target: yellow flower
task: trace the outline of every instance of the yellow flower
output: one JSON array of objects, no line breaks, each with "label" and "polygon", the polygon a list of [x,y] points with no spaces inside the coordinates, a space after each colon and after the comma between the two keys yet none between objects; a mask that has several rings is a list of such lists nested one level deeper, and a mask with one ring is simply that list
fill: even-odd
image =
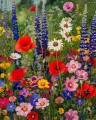
[{"label": "yellow flower", "polygon": [[81,40],[81,35],[77,35],[76,38],[79,38],[77,39]]},{"label": "yellow flower", "polygon": [[87,65],[85,65],[84,67],[85,71],[87,69]]},{"label": "yellow flower", "polygon": [[7,110],[3,110],[2,114],[5,115],[7,115]]},{"label": "yellow flower", "polygon": [[79,52],[82,50],[80,49],[76,50]]},{"label": "yellow flower", "polygon": [[10,63],[9,63],[4,62],[0,64],[0,68],[1,67],[4,69],[8,68],[9,66],[10,68]]},{"label": "yellow flower", "polygon": [[87,50],[83,51],[87,54],[89,53],[89,50]]},{"label": "yellow flower", "polygon": [[88,39],[84,42],[89,43],[89,38],[86,38]]},{"label": "yellow flower", "polygon": [[32,49],[29,49],[29,53],[33,52],[32,51]]},{"label": "yellow flower", "polygon": [[77,31],[81,30],[81,27],[79,25],[76,29]]},{"label": "yellow flower", "polygon": [[0,87],[0,93],[2,93],[4,91],[3,87]]},{"label": "yellow flower", "polygon": [[77,34],[80,34],[80,31],[78,29]]},{"label": "yellow flower", "polygon": [[2,27],[0,27],[0,30],[2,30]]},{"label": "yellow flower", "polygon": [[94,75],[96,72],[96,68],[94,68],[93,71]]},{"label": "yellow flower", "polygon": [[43,79],[42,79],[38,81],[38,87],[42,89],[47,88],[49,88],[49,82],[47,80]]},{"label": "yellow flower", "polygon": [[3,72],[1,75],[1,78],[4,78],[5,76],[5,74]]},{"label": "yellow flower", "polygon": [[55,120],[57,120],[57,117],[52,118]]},{"label": "yellow flower", "polygon": [[59,108],[59,112],[58,110],[59,114],[63,114],[64,113],[64,109],[63,108]]},{"label": "yellow flower", "polygon": [[9,120],[9,118],[10,117],[6,116],[5,115],[4,120]]},{"label": "yellow flower", "polygon": [[5,30],[4,28],[2,32],[3,32],[4,34]]},{"label": "yellow flower", "polygon": [[72,39],[72,41],[78,41],[78,38],[75,36],[73,36]]}]

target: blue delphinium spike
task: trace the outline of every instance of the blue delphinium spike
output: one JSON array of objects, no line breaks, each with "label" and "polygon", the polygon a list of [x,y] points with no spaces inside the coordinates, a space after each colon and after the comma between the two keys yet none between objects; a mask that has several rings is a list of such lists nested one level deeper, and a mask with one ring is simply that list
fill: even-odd
[{"label": "blue delphinium spike", "polygon": [[84,53],[86,52],[84,51],[89,49],[89,44],[85,41],[87,41],[87,36],[88,38],[87,32],[88,28],[87,27],[87,5],[85,5],[85,9],[84,9],[82,21],[81,30],[81,38],[80,47],[81,51],[80,49],[80,55],[81,59],[82,67],[84,66],[86,62],[84,61],[83,63],[83,57],[84,57],[88,54]]},{"label": "blue delphinium spike", "polygon": [[47,64],[46,60],[47,50],[48,52],[47,48],[48,44],[48,35],[47,22],[45,10],[45,4],[43,0],[42,13],[42,37],[41,42],[42,40],[42,49],[43,59],[45,59],[44,66],[44,70],[47,75],[47,65],[46,62]]},{"label": "blue delphinium spike", "polygon": [[[12,0],[12,28],[14,40],[16,40],[16,42],[19,38],[19,34],[17,20],[16,11],[15,0]],[[21,65],[21,61],[20,60],[22,59],[17,59],[19,60],[15,60],[15,69],[18,69]],[[13,52],[16,53],[21,54],[16,51]]]},{"label": "blue delphinium spike", "polygon": [[12,0],[12,28],[14,39],[14,40],[18,40],[19,38],[19,34],[17,21],[16,10],[15,2],[16,1]]}]

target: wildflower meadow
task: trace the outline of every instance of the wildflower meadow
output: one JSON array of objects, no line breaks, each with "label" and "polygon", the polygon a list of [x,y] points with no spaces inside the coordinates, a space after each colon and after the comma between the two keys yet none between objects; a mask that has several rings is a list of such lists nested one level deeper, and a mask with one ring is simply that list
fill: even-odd
[{"label": "wildflower meadow", "polygon": [[96,120],[96,0],[45,0],[0,0],[0,120]]}]

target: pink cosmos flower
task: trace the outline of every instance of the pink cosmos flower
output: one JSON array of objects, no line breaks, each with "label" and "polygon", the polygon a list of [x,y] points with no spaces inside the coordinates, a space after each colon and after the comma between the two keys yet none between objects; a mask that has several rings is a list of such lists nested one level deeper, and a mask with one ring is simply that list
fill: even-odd
[{"label": "pink cosmos flower", "polygon": [[67,76],[66,82],[63,84],[67,87],[65,88],[64,89],[64,90],[75,91],[78,86],[79,85],[75,82],[78,82],[78,79],[75,79],[75,76],[72,76],[70,80]]},{"label": "pink cosmos flower", "polygon": [[27,97],[29,94],[29,90],[28,90],[24,88],[22,89],[24,90],[20,90],[19,93],[19,94],[25,96],[23,97]]},{"label": "pink cosmos flower", "polygon": [[75,110],[69,109],[68,112],[65,113],[65,114],[66,119],[64,120],[79,120],[79,116],[77,115],[77,111]]},{"label": "pink cosmos flower", "polygon": [[89,57],[88,56],[84,56],[83,59],[84,61],[88,61],[89,59]]},{"label": "pink cosmos flower", "polygon": [[49,100],[48,100],[45,98],[39,98],[37,103],[36,101],[36,108],[39,109],[39,108],[43,109],[47,106],[49,106]]},{"label": "pink cosmos flower", "polygon": [[27,116],[30,111],[31,113],[31,109],[34,107],[30,105],[32,104],[28,103],[26,103],[22,102],[21,104],[20,102],[20,106],[17,106],[15,110],[17,111],[17,115],[25,116],[26,117]]},{"label": "pink cosmos flower", "polygon": [[76,74],[78,78],[78,79],[83,80],[87,80],[88,78],[88,73],[84,71],[86,70],[78,70],[77,69]]},{"label": "pink cosmos flower", "polygon": [[72,11],[75,7],[74,3],[70,2],[65,2],[67,3],[64,3],[63,8],[64,12],[65,10],[67,14],[68,13],[72,12]]},{"label": "pink cosmos flower", "polygon": [[64,99],[61,97],[57,97],[55,100],[56,103],[63,103]]},{"label": "pink cosmos flower", "polygon": [[16,97],[14,96],[10,96],[9,99],[10,102],[14,102],[16,99]]},{"label": "pink cosmos flower", "polygon": [[6,106],[9,102],[8,98],[4,97],[5,98],[0,98],[0,108],[6,108]]},{"label": "pink cosmos flower", "polygon": [[66,65],[68,68],[68,72],[71,73],[75,73],[77,69],[81,68],[81,63],[78,63],[78,61],[71,60],[69,64],[68,62]]}]

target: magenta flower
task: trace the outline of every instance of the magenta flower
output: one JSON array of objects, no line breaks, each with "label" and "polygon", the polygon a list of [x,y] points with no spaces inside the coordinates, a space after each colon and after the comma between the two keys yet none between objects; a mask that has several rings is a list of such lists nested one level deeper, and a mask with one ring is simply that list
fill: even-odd
[{"label": "magenta flower", "polygon": [[48,106],[49,106],[49,100],[48,100],[45,98],[39,98],[37,103],[36,101],[36,108],[39,109],[39,108],[43,109]]},{"label": "magenta flower", "polygon": [[78,70],[77,69],[81,68],[81,63],[78,63],[78,61],[71,60],[69,64],[68,62],[66,65],[68,68],[68,72],[70,73],[74,73]]},{"label": "magenta flower", "polygon": [[17,115],[25,116],[26,117],[27,116],[30,111],[31,113],[31,109],[34,107],[30,105],[32,104],[28,103],[25,103],[23,102],[19,104],[21,105],[16,107],[18,108],[14,109],[17,111]]},{"label": "magenta flower", "polygon": [[78,70],[77,72],[76,70],[76,74],[78,78],[78,79],[83,80],[87,80],[88,78],[88,74],[89,73],[85,72],[85,70]]},{"label": "magenta flower", "polygon": [[64,120],[79,120],[79,116],[77,115],[77,111],[75,110],[69,109],[68,112],[65,113],[65,114],[66,119]]},{"label": "magenta flower", "polygon": [[20,90],[19,93],[19,94],[25,96],[23,97],[27,97],[29,94],[29,90],[28,90],[24,88],[22,89],[24,90]]},{"label": "magenta flower", "polygon": [[31,82],[30,87],[34,87],[39,85],[37,84],[39,79],[40,81],[42,78],[43,77],[39,77],[38,80],[36,76],[32,76],[30,79]]},{"label": "magenta flower", "polygon": [[76,82],[78,82],[78,79],[75,79],[75,76],[72,76],[70,80],[67,76],[66,82],[63,84],[67,87],[65,88],[64,89],[64,90],[75,91],[77,89],[78,85]]},{"label": "magenta flower", "polygon": [[66,59],[70,59],[75,60],[75,59],[74,55],[67,54],[66,57]]},{"label": "magenta flower", "polygon": [[65,2],[67,3],[64,3],[63,8],[64,12],[65,10],[67,14],[68,13],[72,12],[72,11],[75,7],[74,3],[70,2]]}]

